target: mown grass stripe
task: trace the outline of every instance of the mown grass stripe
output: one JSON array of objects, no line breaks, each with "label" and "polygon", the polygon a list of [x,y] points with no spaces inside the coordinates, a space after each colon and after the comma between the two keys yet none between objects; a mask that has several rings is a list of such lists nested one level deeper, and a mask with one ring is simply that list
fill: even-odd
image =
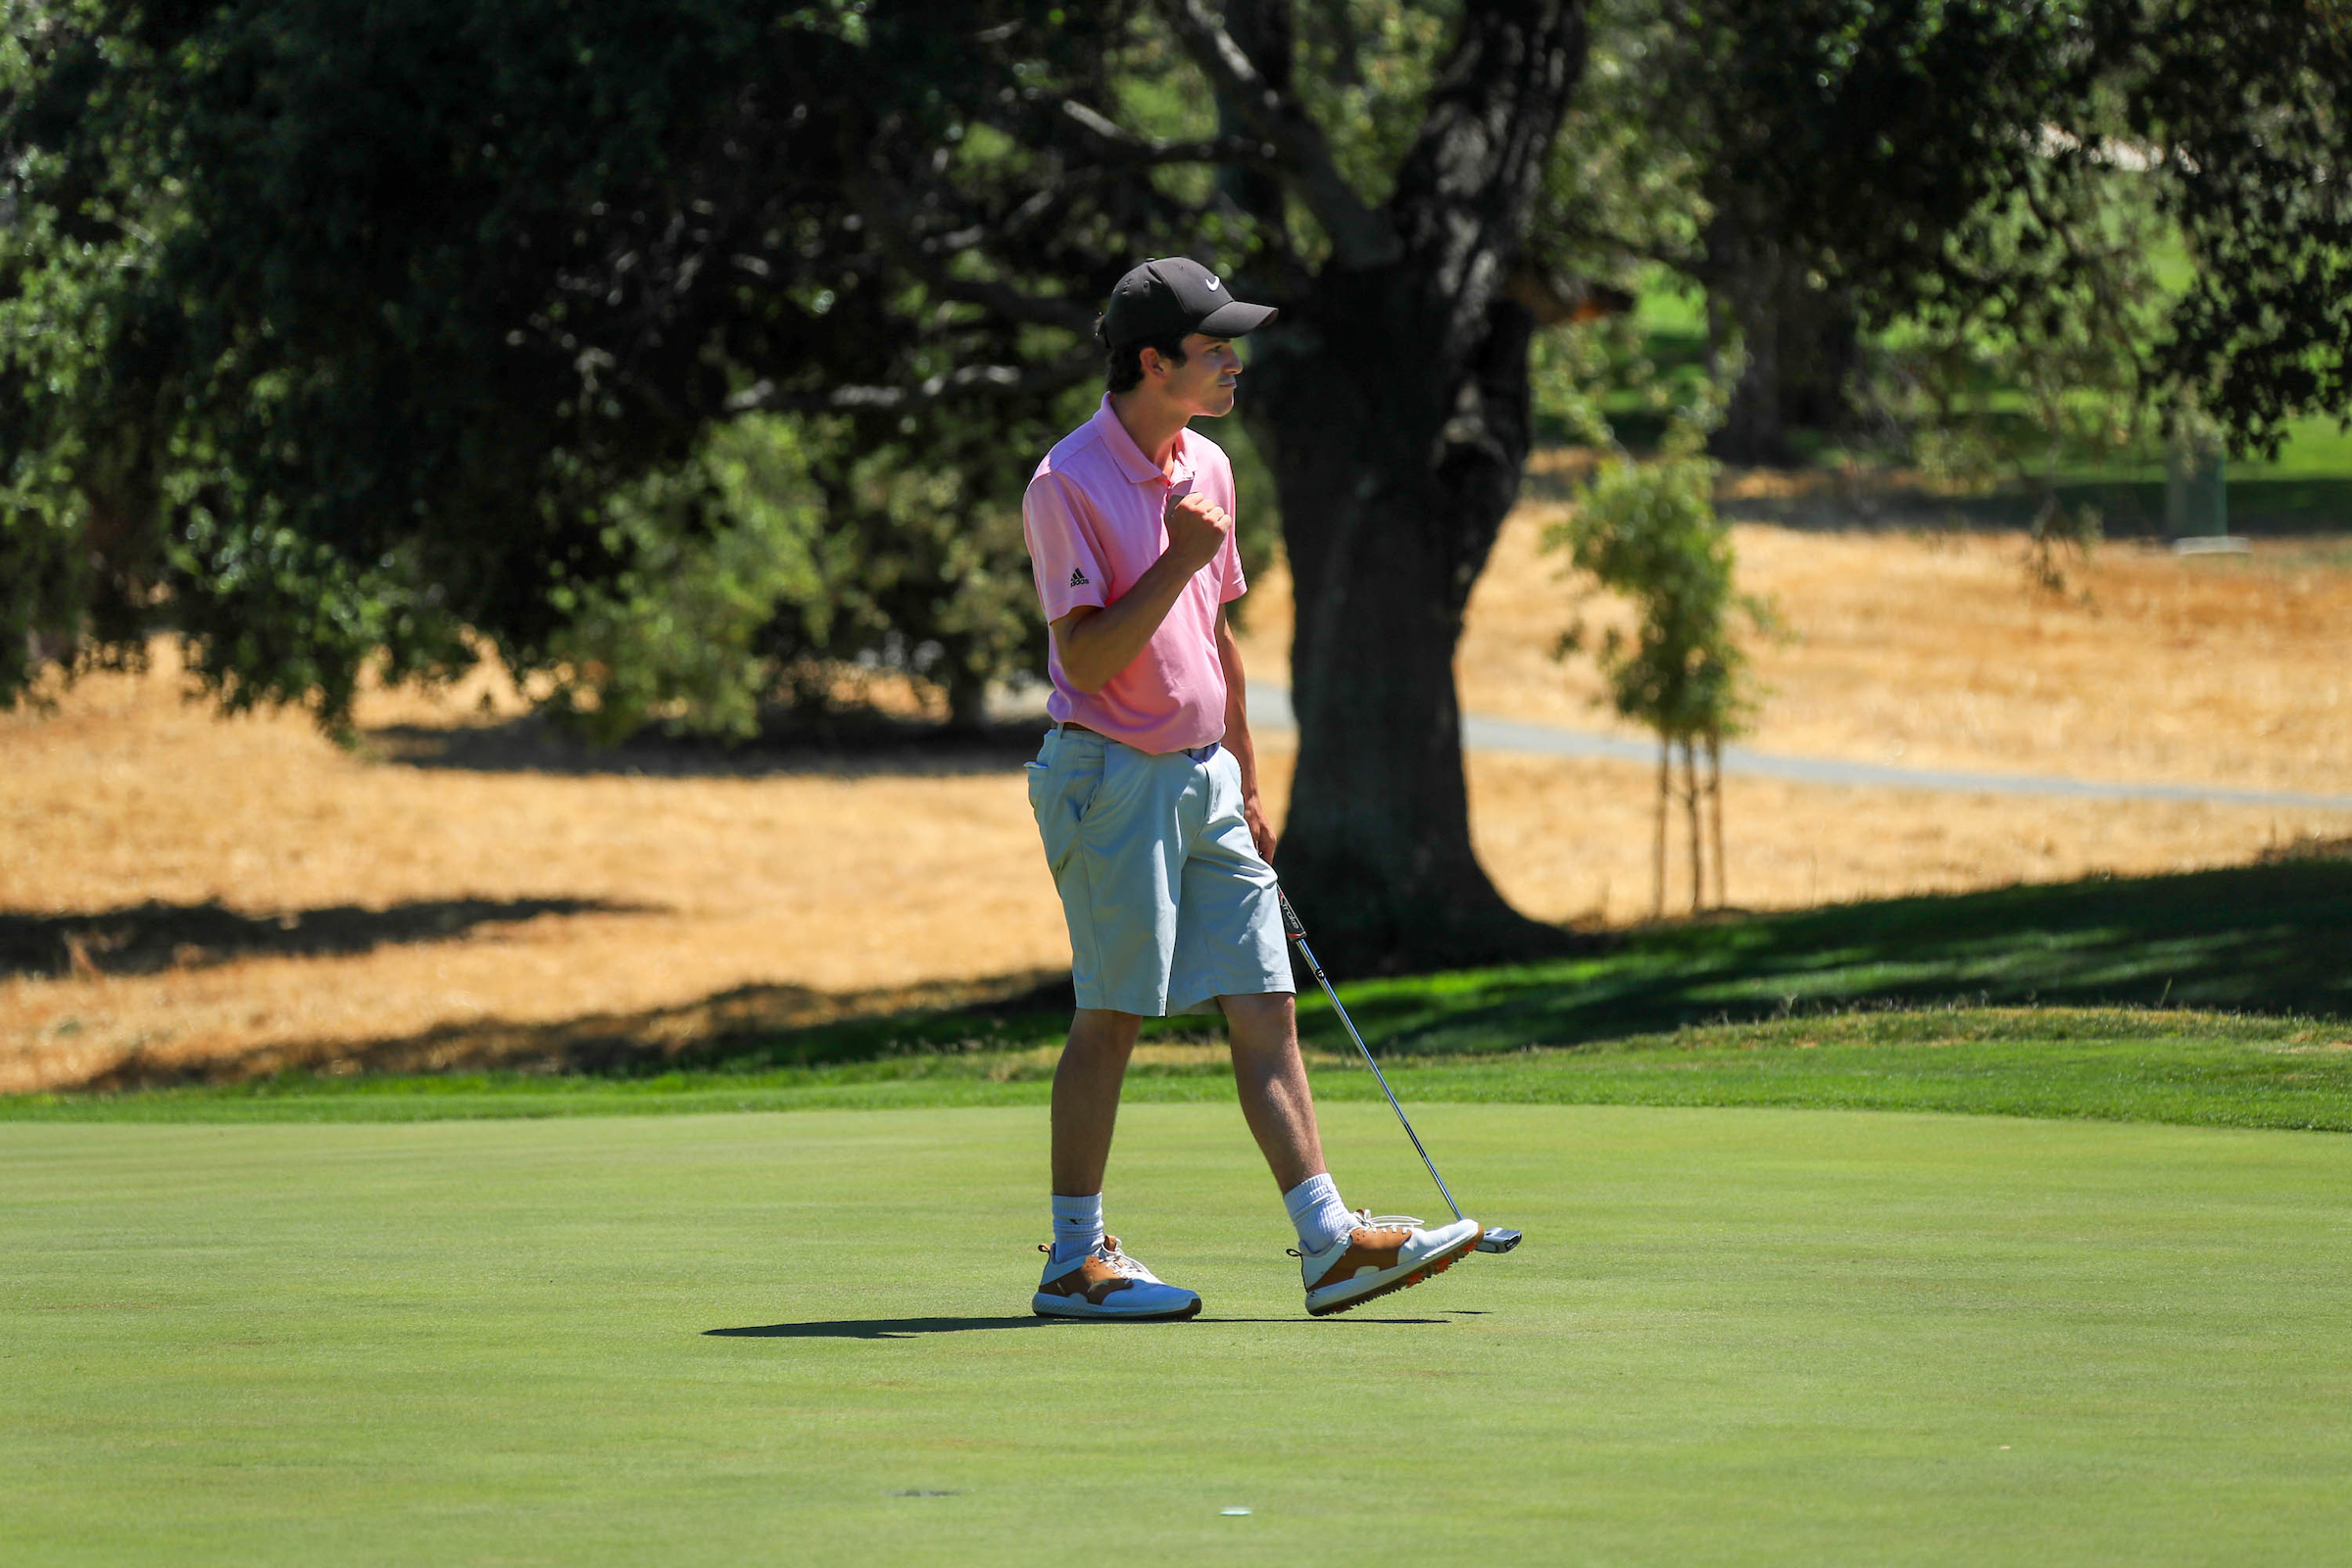
[{"label": "mown grass stripe", "polygon": [[[1607,1043],[1479,1055],[1393,1057],[1387,1069],[1400,1097],[1426,1102],[1756,1106],[1923,1111],[2234,1127],[2352,1131],[2352,1025],[2323,1020],[2111,1009],[2026,1008],[1851,1012],[1702,1027]],[[1040,1104],[1048,1098],[1053,1060],[1050,1047],[937,1052],[831,1065],[682,1070],[631,1078],[497,1074],[335,1079],[308,1076],[114,1095],[25,1097],[0,1102],[0,1119],[18,1121],[387,1121]],[[1148,1103],[1230,1100],[1233,1090],[1224,1066],[1205,1051],[1199,1061],[1142,1063],[1129,1078],[1128,1099]],[[1370,1074],[1339,1057],[1313,1067],[1317,1096],[1330,1102],[1378,1099]]]}]

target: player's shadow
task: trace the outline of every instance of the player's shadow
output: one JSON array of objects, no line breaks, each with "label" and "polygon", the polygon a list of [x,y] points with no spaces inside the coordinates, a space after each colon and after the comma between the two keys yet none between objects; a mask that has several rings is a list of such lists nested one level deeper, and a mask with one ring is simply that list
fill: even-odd
[{"label": "player's shadow", "polygon": [[[884,1319],[824,1320],[704,1330],[705,1337],[813,1339],[900,1340],[930,1335],[1006,1329],[1061,1327],[1068,1328],[1105,1328],[1137,1326],[1030,1316],[922,1317]],[[1201,1317],[1198,1322],[1237,1324],[1285,1323],[1444,1325],[1448,1318],[1340,1317],[1326,1318],[1278,1318]]]},{"label": "player's shadow", "polygon": [[823,1320],[704,1330],[706,1337],[854,1339],[862,1340],[905,1339],[940,1334],[1051,1326],[1054,1320],[1031,1316],[948,1317],[944,1316],[878,1319]]}]

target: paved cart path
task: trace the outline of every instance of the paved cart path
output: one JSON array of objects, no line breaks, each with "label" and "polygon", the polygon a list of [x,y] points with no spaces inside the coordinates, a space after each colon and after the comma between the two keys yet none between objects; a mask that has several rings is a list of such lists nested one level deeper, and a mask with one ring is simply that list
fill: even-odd
[{"label": "paved cart path", "polygon": [[[2241,789],[2185,784],[2101,781],[2064,777],[1910,768],[1834,759],[1788,756],[1735,745],[1724,748],[1725,772],[1806,783],[1985,794],[2186,802],[2352,811],[2352,796]],[[1655,764],[1656,750],[1653,742],[1544,724],[1466,713],[1463,723],[1465,745],[1472,749],[1544,756],[1607,759]],[[1252,727],[1271,729],[1296,728],[1287,685],[1252,680],[1248,687]]]}]

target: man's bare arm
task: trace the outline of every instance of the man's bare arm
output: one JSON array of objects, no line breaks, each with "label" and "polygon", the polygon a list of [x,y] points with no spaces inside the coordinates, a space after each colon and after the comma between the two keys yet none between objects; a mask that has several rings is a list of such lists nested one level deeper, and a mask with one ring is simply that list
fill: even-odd
[{"label": "man's bare arm", "polygon": [[1258,852],[1270,864],[1278,841],[1262,810],[1252,738],[1248,721],[1245,670],[1239,647],[1221,607],[1216,620],[1216,644],[1227,686],[1225,747],[1234,754],[1241,773],[1245,819]]},{"label": "man's bare arm", "polygon": [[1168,541],[1159,559],[1115,603],[1101,607],[1080,607],[1050,624],[1064,675],[1083,692],[1099,692],[1143,652],[1193,575],[1214,559],[1233,529],[1230,516],[1203,496],[1190,495],[1173,500],[1165,514]]},{"label": "man's bare arm", "polygon": [[1050,624],[1063,671],[1074,686],[1088,693],[1098,692],[1141,654],[1162,622],[1193,573],[1165,554],[1120,598],[1106,607],[1082,606]]}]

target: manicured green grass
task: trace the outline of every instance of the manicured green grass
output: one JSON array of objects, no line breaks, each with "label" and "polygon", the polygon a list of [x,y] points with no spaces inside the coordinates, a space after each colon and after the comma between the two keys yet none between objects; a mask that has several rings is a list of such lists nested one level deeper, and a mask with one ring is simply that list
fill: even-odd
[{"label": "manicured green grass", "polygon": [[[1460,1196],[1531,1240],[1357,1316],[1317,1324],[1299,1313],[1278,1207],[1212,1057],[1153,1060],[1129,1082],[1110,1215],[1148,1260],[1209,1298],[1202,1321],[1117,1331],[1026,1317],[1052,1052],[1067,1014],[1044,1002],[716,1042],[697,1057],[591,1076],[316,1077],[0,1102],[0,1561],[1000,1562],[1081,1544],[1181,1561],[2265,1561],[2326,1558],[2350,1530],[2352,1140],[2287,1128],[2352,1130],[2352,864],[2323,860],[2191,876],[2029,888],[1667,927],[1557,963],[1353,983],[1347,994]],[[1435,1197],[1319,995],[1301,999],[1329,1149],[1352,1201],[1429,1211]],[[1200,1038],[1201,1020],[1166,1020],[1152,1040]]]},{"label": "manicured green grass", "polygon": [[[1391,1056],[1384,1070],[1406,1101],[1551,1104],[1710,1105],[1918,1110],[2218,1126],[2352,1131],[2352,1023],[2169,1011],[2029,1008],[1820,1014],[1496,1054]],[[333,1079],[298,1075],[242,1085],[119,1095],[33,1097],[0,1102],[5,1120],[63,1122],[358,1122],[769,1110],[1044,1104],[1050,1089],[1052,1049],[920,1053],[825,1066],[700,1069],[630,1078],[504,1074]],[[1140,1065],[1128,1081],[1129,1102],[1232,1102],[1231,1083],[1222,1064]],[[1313,1067],[1314,1091],[1322,1102],[1376,1102],[1379,1088],[1349,1057],[1331,1055]],[[1334,1033],[1328,1013],[1309,1008],[1310,1039]],[[1037,1017],[1038,1032],[1059,1029],[1059,1017]]]},{"label": "manicured green grass", "polygon": [[[1528,1243],[1344,1319],[1303,1318],[1279,1205],[1231,1106],[1138,1104],[1124,1113],[1108,1205],[1139,1254],[1208,1299],[1199,1322],[1114,1329],[1030,1319],[1045,1126],[1038,1108],[324,1127],[0,1127],[0,1558],[12,1563],[993,1563],[1104,1552],[1168,1562],[2271,1562],[2333,1560],[2352,1537],[2351,1140],[2306,1134],[1821,1112],[1431,1104],[1420,1127],[1480,1218],[1523,1227]],[[1426,1182],[1382,1106],[1336,1104],[1325,1128],[1351,1201],[1426,1208]]]}]

